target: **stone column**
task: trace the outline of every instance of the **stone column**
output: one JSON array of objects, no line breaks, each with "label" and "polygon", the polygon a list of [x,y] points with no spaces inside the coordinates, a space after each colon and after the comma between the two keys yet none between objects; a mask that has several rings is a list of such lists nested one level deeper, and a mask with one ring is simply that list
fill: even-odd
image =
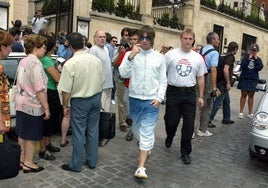
[{"label": "stone column", "polygon": [[193,28],[194,18],[194,9],[195,3],[194,1],[196,0],[190,0],[186,1],[186,2],[183,8],[184,8],[184,12],[183,16],[184,24],[186,28]]},{"label": "stone column", "polygon": [[149,25],[153,25],[152,7],[152,0],[140,0],[140,13],[142,16],[142,20],[141,20],[144,24]]}]

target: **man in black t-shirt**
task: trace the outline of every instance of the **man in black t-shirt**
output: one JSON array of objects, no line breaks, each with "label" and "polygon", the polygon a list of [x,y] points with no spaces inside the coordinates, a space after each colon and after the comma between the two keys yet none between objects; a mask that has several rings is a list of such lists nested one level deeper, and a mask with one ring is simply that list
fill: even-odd
[{"label": "man in black t-shirt", "polygon": [[222,106],[223,114],[222,124],[233,124],[234,122],[231,118],[230,99],[229,92],[231,88],[231,82],[233,71],[233,65],[235,61],[235,57],[234,56],[237,52],[238,48],[238,44],[235,42],[230,42],[228,46],[228,48],[224,61],[224,65],[223,72],[224,78],[220,81],[217,84],[218,87],[221,93],[220,97],[216,97],[215,101],[213,102],[213,106],[210,118],[210,122],[211,124],[219,108]]}]

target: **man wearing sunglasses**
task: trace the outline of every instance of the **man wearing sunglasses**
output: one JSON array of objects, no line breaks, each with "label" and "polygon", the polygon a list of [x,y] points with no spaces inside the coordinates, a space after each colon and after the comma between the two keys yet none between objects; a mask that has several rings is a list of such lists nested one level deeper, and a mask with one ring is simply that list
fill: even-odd
[{"label": "man wearing sunglasses", "polygon": [[120,76],[124,78],[130,78],[129,93],[129,104],[130,116],[132,119],[132,130],[135,137],[137,138],[139,147],[139,155],[138,168],[135,172],[134,176],[138,178],[147,179],[148,177],[145,171],[145,163],[152,148],[153,148],[155,139],[154,134],[154,130],[157,123],[159,112],[159,105],[164,99],[167,81],[166,76],[166,68],[164,58],[164,56],[152,48],[154,44],[155,32],[151,26],[145,25],[139,31],[139,40],[138,44],[134,45],[131,51],[127,52],[119,68]]}]

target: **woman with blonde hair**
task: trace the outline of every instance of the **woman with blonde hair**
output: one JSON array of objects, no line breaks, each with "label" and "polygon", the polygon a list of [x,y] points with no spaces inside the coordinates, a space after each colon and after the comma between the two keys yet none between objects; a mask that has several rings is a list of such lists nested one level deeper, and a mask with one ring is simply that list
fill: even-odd
[{"label": "woman with blonde hair", "polygon": [[23,58],[19,63],[17,80],[16,87],[17,85],[16,102],[16,126],[18,137],[18,141],[21,147],[21,158],[20,156],[21,163],[24,173],[35,172],[40,172],[45,168],[36,164],[38,163],[33,162],[34,151],[36,142],[42,139],[43,134],[43,130],[44,120],[50,119],[50,113],[48,104],[46,91],[47,85],[47,77],[43,69],[42,64],[39,59],[43,57],[46,51],[46,47],[47,39],[40,35],[30,34],[24,44],[27,57]]}]

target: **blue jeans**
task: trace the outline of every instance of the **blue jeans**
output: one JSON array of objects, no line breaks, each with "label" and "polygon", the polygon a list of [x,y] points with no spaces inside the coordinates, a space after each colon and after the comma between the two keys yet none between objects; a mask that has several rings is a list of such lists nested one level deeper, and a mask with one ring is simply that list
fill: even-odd
[{"label": "blue jeans", "polygon": [[223,120],[230,120],[231,116],[230,103],[230,98],[229,93],[226,89],[226,86],[222,84],[218,84],[218,87],[221,92],[221,95],[215,99],[214,103],[213,101],[213,106],[210,118],[210,121],[212,121],[217,113],[218,109],[222,106],[223,114]]},{"label": "blue jeans", "polygon": [[100,93],[88,98],[71,98],[71,119],[70,123],[72,128],[72,138],[73,150],[71,160],[69,163],[70,168],[76,171],[81,171],[82,169],[84,149],[86,156],[86,162],[88,166],[95,167],[97,163],[98,149],[99,127],[100,103],[101,105],[101,95]]},{"label": "blue jeans", "polygon": [[142,100],[130,97],[129,96],[130,112],[130,116],[132,120],[132,131],[134,135],[139,141],[139,148],[142,150],[148,151],[152,149],[154,145],[155,137],[154,133],[154,129],[157,123],[159,112],[159,108],[155,107],[151,104],[152,100]]}]

